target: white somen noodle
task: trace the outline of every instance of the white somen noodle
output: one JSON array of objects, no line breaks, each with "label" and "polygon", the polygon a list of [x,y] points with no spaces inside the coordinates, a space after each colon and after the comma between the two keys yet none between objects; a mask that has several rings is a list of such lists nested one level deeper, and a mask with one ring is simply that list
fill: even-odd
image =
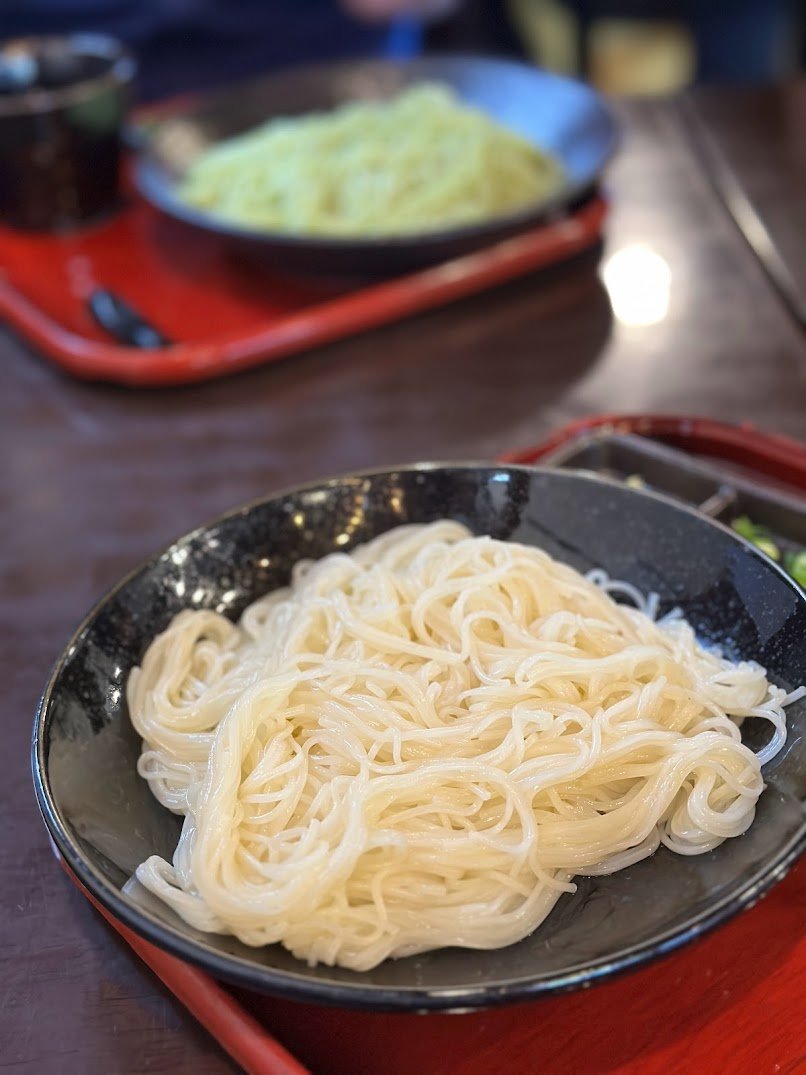
[{"label": "white somen noodle", "polygon": [[[138,880],[197,929],[235,935],[250,946],[280,942],[301,959],[366,971],[385,959],[451,945],[487,949],[508,945],[535,930],[578,874],[612,873],[653,853],[661,842],[679,854],[700,854],[747,830],[764,786],[760,767],[784,745],[786,696],[755,663],[732,663],[700,645],[682,616],[654,621],[654,608],[627,587],[641,608],[616,603],[607,590],[625,590],[599,572],[589,579],[538,549],[471,535],[454,521],[396,528],[359,549],[296,565],[291,585],[248,606],[237,625],[213,611],[183,611],[154,642],[127,682],[131,718],[144,743],[138,769],[162,804],[186,817],[172,864],[153,856],[137,870]],[[770,742],[756,755],[741,741],[740,723],[752,716],[772,723]]]}]

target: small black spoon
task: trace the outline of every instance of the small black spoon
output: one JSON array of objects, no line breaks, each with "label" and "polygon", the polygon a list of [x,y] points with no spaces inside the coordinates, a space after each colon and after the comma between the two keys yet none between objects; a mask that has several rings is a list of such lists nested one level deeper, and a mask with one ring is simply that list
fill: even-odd
[{"label": "small black spoon", "polygon": [[154,349],[169,345],[172,341],[152,325],[141,315],[114,292],[104,289],[96,289],[87,301],[88,308],[97,323],[120,343],[143,349]]}]

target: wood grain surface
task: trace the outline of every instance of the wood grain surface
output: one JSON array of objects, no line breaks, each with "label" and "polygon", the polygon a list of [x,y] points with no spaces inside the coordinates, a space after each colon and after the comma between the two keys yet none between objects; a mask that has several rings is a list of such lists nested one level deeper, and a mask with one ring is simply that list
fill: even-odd
[{"label": "wood grain surface", "polygon": [[[14,338],[0,333],[2,363],[0,505],[3,521],[0,602],[3,751],[8,760],[0,785],[0,956],[3,966],[0,1014],[0,1065],[27,1075],[157,1072],[212,1075],[235,1070],[230,1060],[133,957],[56,867],[33,800],[27,745],[36,701],[51,662],[87,607],[125,570],[181,532],[244,500],[324,474],[418,459],[486,458],[539,439],[567,420],[600,410],[702,413],[806,437],[806,342],[796,321],[730,218],[707,177],[676,104],[621,105],[625,146],[608,179],[613,209],[603,260],[626,250],[608,296],[593,256],[451,307],[228,380],[188,389],[142,392],[70,382]],[[748,966],[748,983],[720,1008],[718,996],[698,986],[701,1005],[679,1007],[694,1029],[710,1020],[722,1039],[737,1039],[714,1070],[755,1073],[796,1070],[798,1039],[803,1046],[803,989],[767,989],[790,939],[771,936],[763,969]],[[631,1071],[659,1071],[640,1023],[648,1011],[666,1008],[674,1022],[675,997],[651,995],[651,969],[639,1010]],[[588,1072],[624,1071],[625,1056],[609,1052],[609,1025],[628,1013],[600,1010]],[[655,324],[637,325],[635,296],[650,287],[640,271],[648,249],[666,295],[647,294],[638,321],[654,308]],[[667,1071],[686,1071],[686,1027],[678,1021],[666,1040]],[[743,1011],[767,1005],[770,1034],[743,1037]],[[563,1072],[562,1049],[547,1054],[546,1072]],[[782,932],[796,930],[800,917],[789,908],[782,916]]]},{"label": "wood grain surface", "polygon": [[806,121],[806,76],[801,75],[779,85],[762,88],[700,87],[688,94],[683,104],[705,169],[744,237],[764,265],[771,279],[802,324],[806,326]]}]

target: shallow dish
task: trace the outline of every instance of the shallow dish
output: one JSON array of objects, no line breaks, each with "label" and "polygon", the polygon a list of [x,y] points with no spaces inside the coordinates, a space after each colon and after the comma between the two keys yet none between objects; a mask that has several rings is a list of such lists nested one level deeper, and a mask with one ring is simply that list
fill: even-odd
[{"label": "shallow dish", "polygon": [[[198,98],[141,131],[141,146],[134,177],[141,193],[158,208],[181,221],[228,238],[234,245],[287,272],[359,277],[407,271],[458,256],[530,228],[574,206],[591,193],[616,144],[616,127],[600,96],[581,83],[517,63],[469,56],[433,56],[402,63],[382,60],[337,63],[289,69],[248,84]],[[387,99],[420,80],[448,84],[463,102],[474,106],[556,157],[563,166],[567,182],[555,196],[509,215],[476,224],[408,236],[345,238],[303,236],[239,227],[184,202],[178,195],[179,182],[194,159],[213,144],[252,128],[273,117],[333,109],[346,101]]]},{"label": "shallow dish", "polygon": [[[785,873],[803,847],[806,830],[801,803],[806,787],[803,741],[806,724],[806,700],[788,707],[788,746],[764,769],[767,786],[750,832],[704,855],[685,858],[660,849],[654,856],[610,877],[581,878],[574,896],[563,896],[544,924],[530,938],[493,952],[446,949],[382,964],[368,973],[304,965],[279,946],[251,949],[232,938],[198,933],[155,900],[133,899],[122,890],[138,864],[154,852],[171,859],[181,821],[158,804],[135,770],[140,745],[127,717],[124,686],[130,667],[139,662],[151,638],[184,606],[211,607],[235,616],[258,595],[285,583],[294,561],[352,547],[400,523],[453,517],[478,532],[537,545],[580,570],[599,567],[661,597],[661,611],[678,605],[703,638],[720,642],[730,657],[759,659],[774,680],[787,689],[806,681],[806,597],[784,573],[743,539],[675,502],[590,475],[523,467],[467,464],[417,466],[325,481],[255,502],[185,536],[127,576],[94,608],[68,644],[47,684],[36,718],[33,745],[34,777],[41,810],[55,843],[80,881],[122,921],[157,944],[235,983],[312,1002],[407,1010],[460,1009],[512,1001],[585,984],[656,957],[700,935],[752,903]],[[757,749],[764,731],[748,722],[745,740]]]}]

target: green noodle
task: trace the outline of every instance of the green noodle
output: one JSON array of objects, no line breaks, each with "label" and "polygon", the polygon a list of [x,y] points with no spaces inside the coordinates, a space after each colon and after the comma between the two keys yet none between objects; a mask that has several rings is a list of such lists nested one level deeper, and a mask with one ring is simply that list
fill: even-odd
[{"label": "green noodle", "polygon": [[424,83],[412,88],[390,101],[349,103],[331,112],[275,119],[247,133],[219,143],[201,155],[190,168],[179,193],[185,201],[233,224],[266,230],[336,236],[405,235],[473,223],[508,214],[549,197],[563,183],[561,166],[551,157],[475,109],[464,106],[446,86]]}]

